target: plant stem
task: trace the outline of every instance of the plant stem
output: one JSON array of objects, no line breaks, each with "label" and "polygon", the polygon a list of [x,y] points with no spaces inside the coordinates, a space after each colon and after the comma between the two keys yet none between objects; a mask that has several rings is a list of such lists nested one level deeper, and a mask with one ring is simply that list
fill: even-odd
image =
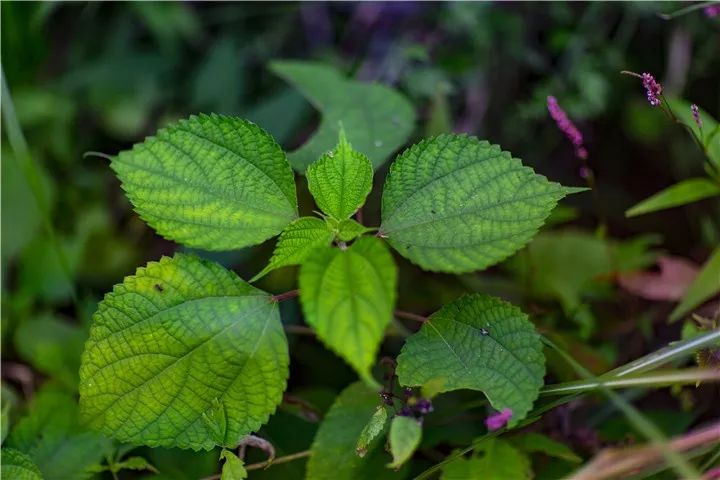
[{"label": "plant stem", "polygon": [[312,336],[316,336],[315,331],[308,327],[300,325],[284,325],[285,332],[294,334]]},{"label": "plant stem", "polygon": [[413,313],[400,310],[395,310],[394,314],[396,317],[410,320],[422,323],[428,322],[428,317],[426,317]]},{"label": "plant stem", "polygon": [[295,289],[290,291],[275,295],[271,297],[273,301],[279,302],[297,297],[298,297],[299,293],[300,293],[299,289]]}]

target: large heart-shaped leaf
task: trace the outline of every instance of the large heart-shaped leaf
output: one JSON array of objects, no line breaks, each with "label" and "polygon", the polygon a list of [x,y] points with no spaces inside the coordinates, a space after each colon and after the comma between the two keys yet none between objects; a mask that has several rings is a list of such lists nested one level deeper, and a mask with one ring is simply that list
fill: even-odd
[{"label": "large heart-shaped leaf", "polygon": [[259,243],[277,234],[297,216],[297,202],[293,174],[284,153],[271,136],[253,123],[238,118],[212,114],[196,116],[174,123],[114,158],[111,165],[122,182],[124,189],[139,215],[162,236],[188,246],[210,250],[231,250]]},{"label": "large heart-shaped leaf", "polygon": [[367,381],[371,383],[370,368],[373,364],[386,328],[392,318],[396,293],[397,269],[389,251],[382,241],[373,237],[362,237],[346,250],[328,247],[314,250],[302,264],[299,277],[300,299],[306,320],[316,331],[320,339],[331,349],[341,356]]},{"label": "large heart-shaped leaf", "polygon": [[408,338],[398,358],[397,374],[401,385],[420,386],[431,383],[438,392],[466,389],[483,391],[494,408],[500,411],[507,408],[512,410],[511,426],[526,416],[539,393],[545,372],[544,359],[540,338],[525,314],[516,307],[497,298],[476,294],[466,296],[446,305],[428,319],[417,333]]},{"label": "large heart-shaped leaf", "polygon": [[375,168],[383,164],[391,154],[407,141],[414,127],[415,115],[412,106],[403,96],[391,89],[381,85],[364,83],[341,76],[335,69],[319,63],[290,61],[276,61],[271,64],[271,69],[298,89],[323,115],[318,129],[308,142],[295,151],[289,154],[289,159],[294,168],[302,172],[312,163],[335,145],[341,122],[348,134],[348,139],[358,151],[368,156]]},{"label": "large heart-shaped leaf", "polygon": [[119,285],[100,303],[82,359],[80,393],[81,413],[91,426],[124,442],[154,446],[209,449],[216,445],[234,447],[243,436],[258,429],[275,409],[282,397],[288,375],[288,349],[276,302],[267,294],[254,288],[220,265],[186,254],[147,264]]},{"label": "large heart-shaped leaf", "polygon": [[569,193],[579,191],[549,181],[495,145],[465,135],[441,135],[419,143],[402,153],[392,165],[383,190],[381,236],[386,237],[391,245],[405,257],[426,270],[460,273],[484,268],[503,260],[527,243],[536,232],[559,200]]}]

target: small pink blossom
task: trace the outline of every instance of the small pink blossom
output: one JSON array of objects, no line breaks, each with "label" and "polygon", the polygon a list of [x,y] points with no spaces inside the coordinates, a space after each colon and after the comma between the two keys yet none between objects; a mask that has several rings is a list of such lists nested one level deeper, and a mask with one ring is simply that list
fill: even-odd
[{"label": "small pink blossom", "polygon": [[690,108],[691,108],[692,115],[695,122],[697,124],[698,128],[702,128],[702,120],[699,114],[699,109],[697,105],[696,104],[692,104]]},{"label": "small pink blossom", "polygon": [[583,160],[587,158],[588,154],[583,144],[583,136],[564,111],[559,105],[556,98],[553,96],[548,96],[547,101],[548,111],[560,130],[571,142],[575,149],[575,155],[579,158]]},{"label": "small pink blossom", "polygon": [[486,426],[490,431],[494,431],[499,429],[505,426],[512,417],[512,409],[506,408],[500,412],[489,416],[485,421]]},{"label": "small pink blossom", "polygon": [[710,5],[703,8],[704,13],[707,17],[712,18],[716,17],[720,15],[720,4],[713,4],[715,5]]},{"label": "small pink blossom", "polygon": [[715,480],[720,479],[720,467],[718,467],[710,470],[705,473],[703,477],[704,480]]},{"label": "small pink blossom", "polygon": [[663,90],[661,84],[657,82],[652,74],[648,73],[643,73],[641,77],[643,86],[646,90],[646,94],[648,102],[653,106],[657,106],[661,104],[660,96]]}]

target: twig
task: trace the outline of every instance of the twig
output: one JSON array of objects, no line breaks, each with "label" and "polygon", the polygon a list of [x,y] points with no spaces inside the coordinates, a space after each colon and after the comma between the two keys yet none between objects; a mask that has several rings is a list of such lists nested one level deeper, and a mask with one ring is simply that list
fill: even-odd
[{"label": "twig", "polygon": [[314,336],[316,335],[315,331],[308,327],[300,325],[284,325],[284,329],[286,333],[290,333],[300,335]]},{"label": "twig", "polygon": [[271,297],[273,301],[279,302],[297,297],[300,293],[298,289],[295,289],[290,291],[275,295]]},{"label": "twig", "polygon": [[422,323],[428,322],[428,318],[417,314],[400,310],[395,310],[394,314],[396,317],[410,320]]}]

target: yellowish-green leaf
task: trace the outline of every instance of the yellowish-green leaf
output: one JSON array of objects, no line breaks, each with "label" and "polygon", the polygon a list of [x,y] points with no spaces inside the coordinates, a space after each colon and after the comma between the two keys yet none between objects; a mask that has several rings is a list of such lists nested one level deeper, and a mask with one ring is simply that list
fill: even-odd
[{"label": "yellowish-green leaf", "polygon": [[383,404],[378,406],[363,429],[357,442],[355,450],[358,456],[363,457],[367,454],[369,447],[373,440],[381,434],[385,428],[387,420],[387,411],[385,405]]},{"label": "yellowish-green leaf", "polygon": [[343,220],[348,218],[356,212],[363,204],[372,187],[373,168],[369,159],[364,155],[354,150],[347,140],[344,131],[341,129],[339,143],[335,149],[322,155],[318,160],[309,166],[306,173],[309,189],[320,209],[326,214],[338,220]]},{"label": "yellowish-green leaf", "polygon": [[400,154],[392,165],[384,187],[382,203],[382,222],[380,232],[399,253],[426,270],[459,273],[482,269],[503,260],[526,244],[534,235],[560,199],[567,194],[583,190],[568,188],[549,181],[495,145],[465,135],[441,135],[421,142]]},{"label": "yellowish-green leaf", "polygon": [[315,217],[303,217],[296,220],[285,228],[280,236],[268,265],[249,281],[254,282],[271,271],[281,267],[301,264],[305,259],[315,248],[329,245],[333,239],[335,234],[324,221]]},{"label": "yellowish-green leaf", "polygon": [[342,357],[369,383],[374,383],[370,374],[370,368],[375,362],[375,358],[386,328],[392,318],[396,295],[397,269],[390,253],[382,241],[373,237],[362,237],[346,250],[327,247],[315,249],[302,264],[299,277],[300,299],[307,323],[313,327],[325,345]]},{"label": "yellowish-green leaf", "polygon": [[707,178],[694,178],[679,182],[661,191],[642,201],[626,211],[626,217],[632,217],[683,205],[698,201],[706,198],[720,195],[720,184],[715,183]]},{"label": "yellowish-green leaf", "polygon": [[465,296],[443,307],[426,321],[418,332],[407,339],[398,358],[397,375],[402,386],[420,386],[430,383],[436,384],[435,390],[445,392],[460,389],[470,389],[483,391],[493,407],[500,412],[507,407],[513,411],[509,426],[513,426],[525,417],[539,393],[545,372],[545,365],[540,338],[525,314],[516,307],[498,298],[477,294]]},{"label": "yellowish-green leaf", "polygon": [[341,241],[348,242],[353,240],[363,234],[376,230],[365,226],[350,218],[339,222],[331,218],[326,218],[329,228],[331,228],[335,234],[336,238]]},{"label": "yellowish-green leaf", "polygon": [[212,114],[196,116],[174,123],[114,158],[111,165],[119,177],[130,200],[141,217],[162,236],[188,246],[210,250],[230,250],[260,243],[282,231],[297,215],[297,203],[293,173],[282,150],[270,135],[256,125],[243,119]]},{"label": "yellowish-green leaf", "polygon": [[94,317],[80,372],[80,400],[81,412],[89,425],[123,442],[155,446],[206,449],[219,445],[235,447],[242,437],[258,429],[274,411],[281,400],[288,375],[288,349],[276,302],[267,294],[251,286],[220,265],[189,255],[178,255],[147,264],[115,287],[100,304]]},{"label": "yellowish-green leaf", "polygon": [[33,461],[31,457],[17,450],[10,448],[3,448],[0,452],[1,477],[8,480],[42,480],[42,476],[40,471]]},{"label": "yellowish-green leaf", "polygon": [[302,172],[312,163],[335,145],[338,137],[340,122],[348,133],[348,138],[357,150],[367,155],[375,168],[383,164],[389,156],[406,142],[413,130],[415,121],[415,114],[411,104],[399,93],[383,85],[364,83],[343,77],[334,69],[321,63],[289,61],[276,61],[271,64],[271,69],[299,90],[322,114],[320,126],[310,140],[297,150],[289,154],[289,159],[294,168]]},{"label": "yellowish-green leaf", "polygon": [[390,450],[393,456],[393,462],[387,466],[391,468],[398,468],[408,460],[409,460],[420,443],[422,435],[422,428],[418,421],[414,418],[406,416],[396,416],[392,419],[389,435]]},{"label": "yellowish-green leaf", "polygon": [[686,291],[682,300],[671,313],[670,320],[675,321],[679,319],[707,300],[720,292],[720,247],[718,247],[709,258],[696,278]]},{"label": "yellowish-green leaf", "polygon": [[229,450],[223,449],[221,453],[221,459],[224,459],[225,463],[223,465],[221,476],[221,480],[242,480],[247,478],[248,474],[244,466],[244,462]]}]

